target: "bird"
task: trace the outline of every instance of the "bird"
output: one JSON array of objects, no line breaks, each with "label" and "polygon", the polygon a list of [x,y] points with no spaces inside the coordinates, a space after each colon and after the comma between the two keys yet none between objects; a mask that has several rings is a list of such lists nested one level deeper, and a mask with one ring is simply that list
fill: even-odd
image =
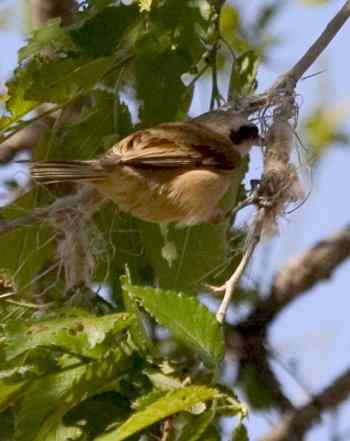
[{"label": "bird", "polygon": [[68,182],[87,182],[98,190],[102,197],[110,199],[123,211],[145,221],[163,224],[172,224],[183,227],[206,223],[217,223],[223,219],[222,200],[239,174],[238,187],[241,179],[243,159],[254,144],[259,144],[259,128],[238,112],[215,110],[184,122],[162,123],[150,128],[138,130],[121,140],[100,157],[90,160],[29,161],[33,180],[45,184]]}]

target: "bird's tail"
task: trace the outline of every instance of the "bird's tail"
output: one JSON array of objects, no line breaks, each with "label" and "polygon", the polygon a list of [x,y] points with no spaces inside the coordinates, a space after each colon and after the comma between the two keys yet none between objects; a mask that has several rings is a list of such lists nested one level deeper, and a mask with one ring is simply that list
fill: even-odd
[{"label": "bird's tail", "polygon": [[46,184],[65,182],[84,181],[97,181],[105,179],[107,173],[105,169],[95,161],[88,161],[71,160],[67,161],[18,161],[29,165],[32,177],[35,181]]}]

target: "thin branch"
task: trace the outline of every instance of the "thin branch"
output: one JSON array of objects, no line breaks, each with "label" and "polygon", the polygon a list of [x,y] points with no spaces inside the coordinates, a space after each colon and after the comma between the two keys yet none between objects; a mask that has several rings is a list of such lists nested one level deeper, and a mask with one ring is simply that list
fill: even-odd
[{"label": "thin branch", "polygon": [[[244,98],[238,105],[240,111],[248,113],[254,112],[268,105],[275,107],[273,114],[273,121],[268,132],[271,136],[267,136],[266,152],[264,160],[264,169],[262,181],[267,183],[264,196],[268,199],[269,194],[275,198],[269,211],[259,209],[255,224],[260,224],[260,232],[255,236],[260,238],[261,233],[266,230],[268,225],[276,225],[277,219],[287,204],[298,199],[299,189],[298,176],[294,167],[290,162],[290,157],[292,145],[292,136],[286,136],[293,133],[289,121],[296,118],[295,88],[298,81],[326,48],[350,16],[350,0],[348,0],[341,9],[329,23],[319,37],[294,66],[279,79],[275,83],[265,94],[255,97]],[[237,268],[223,286],[213,290],[217,291],[224,291],[225,295],[216,316],[218,321],[222,323],[224,319],[236,285],[240,279],[259,241],[253,238],[247,248],[246,252]],[[229,104],[225,109],[233,108],[237,110],[237,104]]]},{"label": "thin branch", "polygon": [[216,317],[218,322],[221,323],[223,322],[229,306],[233,294],[236,287],[246,268],[249,263],[254,251],[260,240],[263,223],[263,221],[265,214],[265,209],[261,207],[258,213],[256,219],[253,229],[250,235],[249,235],[247,248],[239,264],[229,279],[225,283],[222,287],[214,288],[212,289],[217,292],[223,291],[225,292],[224,297],[217,312]]},{"label": "thin branch", "polygon": [[306,432],[310,430],[313,425],[319,422],[322,413],[325,411],[333,410],[347,399],[350,394],[350,369],[338,377],[325,389],[319,394],[312,399],[309,403],[293,412],[285,415],[281,424],[275,427],[271,433],[263,437],[261,441],[298,441],[302,440]]},{"label": "thin branch", "polygon": [[274,96],[282,92],[292,92],[295,88],[297,83],[328,46],[338,33],[350,16],[350,0],[348,0],[344,5],[328,24],[322,33],[300,59],[294,65],[294,66],[281,76],[276,81],[268,90],[261,94],[254,96],[243,97],[239,100],[226,104],[223,108],[243,111],[249,114],[260,110],[273,101]]},{"label": "thin branch", "polygon": [[296,84],[327,47],[337,34],[350,16],[350,0],[348,0],[344,5],[328,24],[324,30],[318,38],[306,52],[291,69],[282,76],[272,87],[272,89],[278,88],[279,89],[285,87],[291,81],[294,88]]}]

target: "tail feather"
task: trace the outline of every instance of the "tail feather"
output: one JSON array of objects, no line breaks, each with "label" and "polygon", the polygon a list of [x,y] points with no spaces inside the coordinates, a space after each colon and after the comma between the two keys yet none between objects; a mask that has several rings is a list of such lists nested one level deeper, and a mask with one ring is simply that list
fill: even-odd
[{"label": "tail feather", "polygon": [[32,178],[37,181],[46,184],[63,182],[86,181],[94,181],[106,179],[107,173],[96,161],[81,161],[73,160],[71,161],[20,161],[28,163],[31,171]]}]

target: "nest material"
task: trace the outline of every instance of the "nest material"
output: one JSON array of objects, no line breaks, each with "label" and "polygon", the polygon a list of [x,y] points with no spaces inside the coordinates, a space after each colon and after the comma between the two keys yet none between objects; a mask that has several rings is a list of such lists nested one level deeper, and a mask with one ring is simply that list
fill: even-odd
[{"label": "nest material", "polygon": [[265,206],[265,214],[262,227],[262,237],[271,237],[277,230],[277,224],[278,218],[286,212],[286,208],[290,203],[294,203],[303,198],[304,194],[297,170],[295,166],[291,161],[291,154],[293,146],[294,132],[294,124],[290,122],[289,115],[295,115],[296,112],[289,102],[287,105],[283,104],[274,111],[273,121],[265,136],[266,144],[264,155],[264,171],[260,187],[259,194],[263,200],[270,202]]}]

